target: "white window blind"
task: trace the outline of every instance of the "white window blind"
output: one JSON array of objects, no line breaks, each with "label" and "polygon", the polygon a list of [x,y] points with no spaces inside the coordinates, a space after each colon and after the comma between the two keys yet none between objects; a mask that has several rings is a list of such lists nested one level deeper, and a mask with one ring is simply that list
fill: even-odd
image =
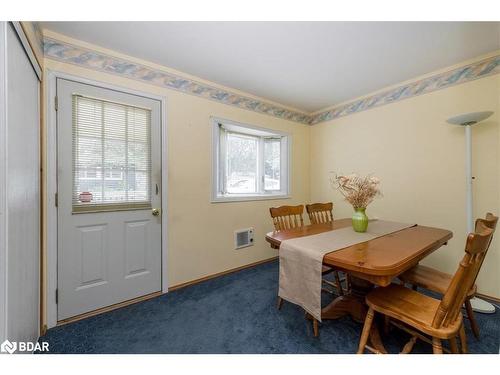
[{"label": "white window blind", "polygon": [[151,147],[150,136],[151,110],[83,96],[74,94],[73,99],[73,187],[72,201],[74,212],[102,211],[151,208]]}]

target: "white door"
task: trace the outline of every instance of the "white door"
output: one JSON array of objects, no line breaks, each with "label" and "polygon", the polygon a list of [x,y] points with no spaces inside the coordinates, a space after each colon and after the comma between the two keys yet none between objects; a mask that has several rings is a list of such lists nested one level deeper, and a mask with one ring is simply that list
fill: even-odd
[{"label": "white door", "polygon": [[161,290],[161,154],[160,101],[63,79],[57,79],[58,197],[58,320],[64,319]]}]

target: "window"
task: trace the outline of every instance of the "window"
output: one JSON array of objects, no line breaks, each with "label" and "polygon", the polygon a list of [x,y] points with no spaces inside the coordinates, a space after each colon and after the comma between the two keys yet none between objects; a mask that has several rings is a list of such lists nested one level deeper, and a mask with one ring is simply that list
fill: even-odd
[{"label": "window", "polygon": [[78,95],[73,95],[73,212],[151,208],[151,153],[150,134],[151,110]]},{"label": "window", "polygon": [[214,118],[212,123],[213,129],[213,191],[212,198],[213,202],[224,201],[263,199],[269,199],[288,196],[289,135],[274,131]]}]

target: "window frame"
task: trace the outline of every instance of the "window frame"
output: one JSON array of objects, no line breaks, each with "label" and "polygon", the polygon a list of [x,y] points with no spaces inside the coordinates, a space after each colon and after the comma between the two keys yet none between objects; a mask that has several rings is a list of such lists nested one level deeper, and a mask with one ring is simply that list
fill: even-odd
[{"label": "window frame", "polygon": [[[292,141],[289,133],[234,121],[216,117],[211,117],[212,137],[212,172],[211,203],[264,200],[277,199],[285,199],[290,198],[291,188],[290,178],[291,164],[291,145]],[[225,137],[222,136],[221,125],[231,129],[226,131],[230,133],[238,133],[247,136],[258,137],[258,175],[257,177],[258,193],[223,193],[223,188],[225,184],[225,171],[222,166],[224,161],[221,150],[224,146]],[[281,138],[280,161],[280,190],[264,190],[264,138]]]}]

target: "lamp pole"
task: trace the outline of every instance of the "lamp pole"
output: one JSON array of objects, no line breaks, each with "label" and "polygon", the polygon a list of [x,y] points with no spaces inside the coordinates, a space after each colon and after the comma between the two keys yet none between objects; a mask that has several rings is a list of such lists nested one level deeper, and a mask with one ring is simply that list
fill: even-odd
[{"label": "lamp pole", "polygon": [[472,130],[471,128],[472,124],[463,126],[465,127],[466,158],[465,162],[466,172],[466,211],[467,229],[467,233],[470,233],[474,231],[473,224],[473,194],[472,187],[473,189],[472,162]]},{"label": "lamp pole", "polygon": [[[465,130],[465,148],[466,190],[466,214],[467,234],[474,232],[473,209],[473,187],[472,185],[474,177],[472,175],[472,125],[476,124],[490,117],[494,113],[491,111],[487,111],[483,112],[476,112],[463,114],[452,117],[447,120],[448,123],[456,125],[464,126]],[[490,303],[476,297],[471,299],[471,304],[474,311],[485,313],[495,313],[495,307]]]}]

